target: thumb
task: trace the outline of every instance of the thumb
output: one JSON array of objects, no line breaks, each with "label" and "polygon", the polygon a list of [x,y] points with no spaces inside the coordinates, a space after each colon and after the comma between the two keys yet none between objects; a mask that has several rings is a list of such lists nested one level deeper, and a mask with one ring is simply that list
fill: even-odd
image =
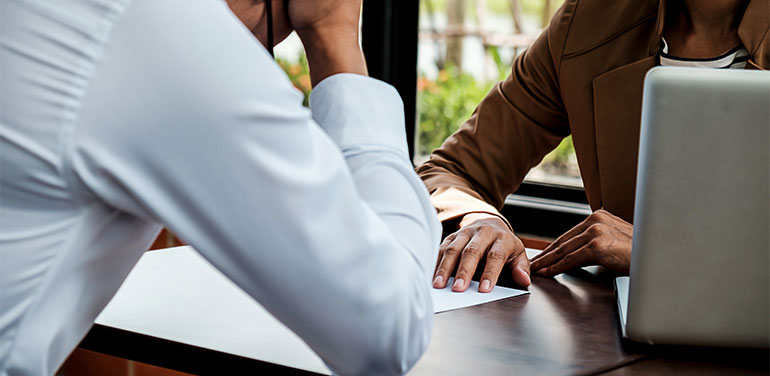
[{"label": "thumb", "polygon": [[511,263],[511,267],[512,277],[513,281],[520,286],[524,287],[528,287],[531,283],[530,274],[530,264],[525,252],[522,248],[522,250],[514,259]]}]

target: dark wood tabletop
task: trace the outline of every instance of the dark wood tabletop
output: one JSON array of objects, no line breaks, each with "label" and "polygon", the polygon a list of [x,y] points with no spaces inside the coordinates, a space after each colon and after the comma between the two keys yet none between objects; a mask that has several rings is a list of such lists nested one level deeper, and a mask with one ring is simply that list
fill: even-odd
[{"label": "dark wood tabletop", "polygon": [[517,374],[538,375],[591,374],[613,369],[644,358],[646,353],[624,349],[620,337],[611,275],[595,268],[592,273],[582,271],[553,278],[533,277],[530,295],[503,300],[461,310],[436,315],[433,339],[427,351],[412,373],[416,375],[487,374]]},{"label": "dark wood tabletop", "polygon": [[[613,281],[615,276],[598,267],[592,267],[551,278],[533,277],[530,295],[508,299],[436,315],[432,341],[426,353],[410,374],[417,375],[509,375],[513,374],[532,375],[646,375],[653,374],[768,375],[768,350],[748,350],[672,347],[653,347],[631,343],[621,338]],[[503,281],[503,285],[510,285],[510,281]]]},{"label": "dark wood tabletop", "polygon": [[[621,339],[613,286],[613,275],[596,266],[551,278],[532,277],[531,294],[438,314],[435,318],[432,341],[426,353],[410,373],[414,375],[584,375],[709,374],[713,375],[768,374],[768,351],[728,350],[700,348],[652,348],[629,343]],[[80,346],[86,349],[167,368],[198,374],[217,374],[233,372],[254,372],[305,373],[300,371],[237,356],[109,328],[96,326]],[[502,280],[501,284],[513,287],[510,281]]]}]

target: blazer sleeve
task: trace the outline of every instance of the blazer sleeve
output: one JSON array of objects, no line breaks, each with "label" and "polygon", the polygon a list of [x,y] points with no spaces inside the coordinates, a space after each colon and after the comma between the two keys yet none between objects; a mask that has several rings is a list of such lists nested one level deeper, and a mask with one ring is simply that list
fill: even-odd
[{"label": "blazer sleeve", "polygon": [[532,46],[514,61],[511,73],[505,80],[495,85],[478,106],[470,118],[431,155],[429,160],[418,168],[418,173],[428,188],[441,222],[461,217],[469,213],[480,212],[494,214],[505,220],[499,212],[503,205],[506,196],[516,190],[529,170],[536,165],[570,133],[566,111],[563,105],[558,82],[558,66],[570,20],[570,10],[566,5],[557,12],[548,28],[539,36]]}]

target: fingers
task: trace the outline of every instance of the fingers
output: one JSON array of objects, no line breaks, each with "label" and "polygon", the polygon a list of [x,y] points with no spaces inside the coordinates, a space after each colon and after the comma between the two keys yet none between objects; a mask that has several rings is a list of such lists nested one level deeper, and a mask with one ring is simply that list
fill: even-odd
[{"label": "fingers", "polygon": [[555,249],[567,241],[584,232],[586,229],[597,221],[597,217],[601,217],[605,214],[601,211],[593,213],[583,221],[572,228],[558,238],[544,249],[542,253],[532,258],[533,266],[535,261],[546,256]]},{"label": "fingers", "polygon": [[536,272],[540,269],[547,267],[559,261],[569,254],[573,252],[588,242],[590,238],[588,234],[583,233],[565,241],[557,247],[553,249],[548,253],[544,252],[539,256],[543,256],[538,258],[533,258],[531,269]]},{"label": "fingers", "polygon": [[447,237],[441,245],[439,252],[441,254],[434,278],[433,285],[434,288],[445,288],[450,274],[455,270],[461,254],[469,240],[471,235],[461,230]]},{"label": "fingers", "polygon": [[526,256],[526,252],[523,251],[514,258],[511,265],[513,268],[511,269],[513,282],[522,287],[527,287],[531,284],[530,273],[530,266],[529,261]]},{"label": "fingers", "polygon": [[450,275],[456,271],[455,279],[451,290],[455,292],[462,292],[467,289],[481,261],[485,259],[485,267],[480,284],[479,291],[484,292],[491,291],[498,278],[500,272],[507,261],[511,260],[510,255],[515,251],[519,254],[524,254],[524,248],[521,242],[498,216],[469,214],[464,218],[471,222],[466,223],[460,230],[448,236],[441,245],[439,251],[439,259],[432,287],[441,289],[446,288]]},{"label": "fingers", "polygon": [[496,239],[490,248],[486,258],[486,262],[483,273],[480,280],[479,292],[490,292],[497,282],[499,276],[503,267],[507,261],[507,254],[504,243]]},{"label": "fingers", "polygon": [[457,292],[462,292],[466,290],[480,261],[492,244],[496,240],[493,236],[488,236],[482,232],[477,232],[467,244],[462,252],[454,283],[452,287],[452,291]]},{"label": "fingers", "polygon": [[554,264],[538,271],[538,275],[545,276],[553,276],[588,264],[592,262],[593,258],[590,244],[584,244],[580,249],[568,254],[563,258]]}]

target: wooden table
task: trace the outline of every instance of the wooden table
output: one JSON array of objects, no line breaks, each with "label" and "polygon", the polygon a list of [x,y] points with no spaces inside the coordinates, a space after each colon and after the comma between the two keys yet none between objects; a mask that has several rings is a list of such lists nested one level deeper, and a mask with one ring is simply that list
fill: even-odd
[{"label": "wooden table", "polygon": [[481,371],[485,374],[525,374],[529,375],[590,374],[616,368],[643,358],[645,353],[625,350],[622,346],[615,309],[615,302],[610,275],[586,273],[579,275],[561,275],[553,279],[534,277],[530,295],[438,315],[436,319],[433,338],[427,353],[414,370],[414,374],[470,374]]},{"label": "wooden table", "polygon": [[[437,314],[432,341],[426,353],[410,374],[417,375],[506,375],[515,374],[538,375],[596,374],[625,375],[658,374],[749,374],[768,374],[768,351],[676,348],[672,349],[652,348],[624,343],[620,337],[611,275],[597,267],[553,278],[534,277],[530,295],[517,297],[473,307]],[[96,325],[81,344],[82,348],[177,370],[198,374],[252,373],[270,371],[283,374],[304,372],[234,355]]]}]

